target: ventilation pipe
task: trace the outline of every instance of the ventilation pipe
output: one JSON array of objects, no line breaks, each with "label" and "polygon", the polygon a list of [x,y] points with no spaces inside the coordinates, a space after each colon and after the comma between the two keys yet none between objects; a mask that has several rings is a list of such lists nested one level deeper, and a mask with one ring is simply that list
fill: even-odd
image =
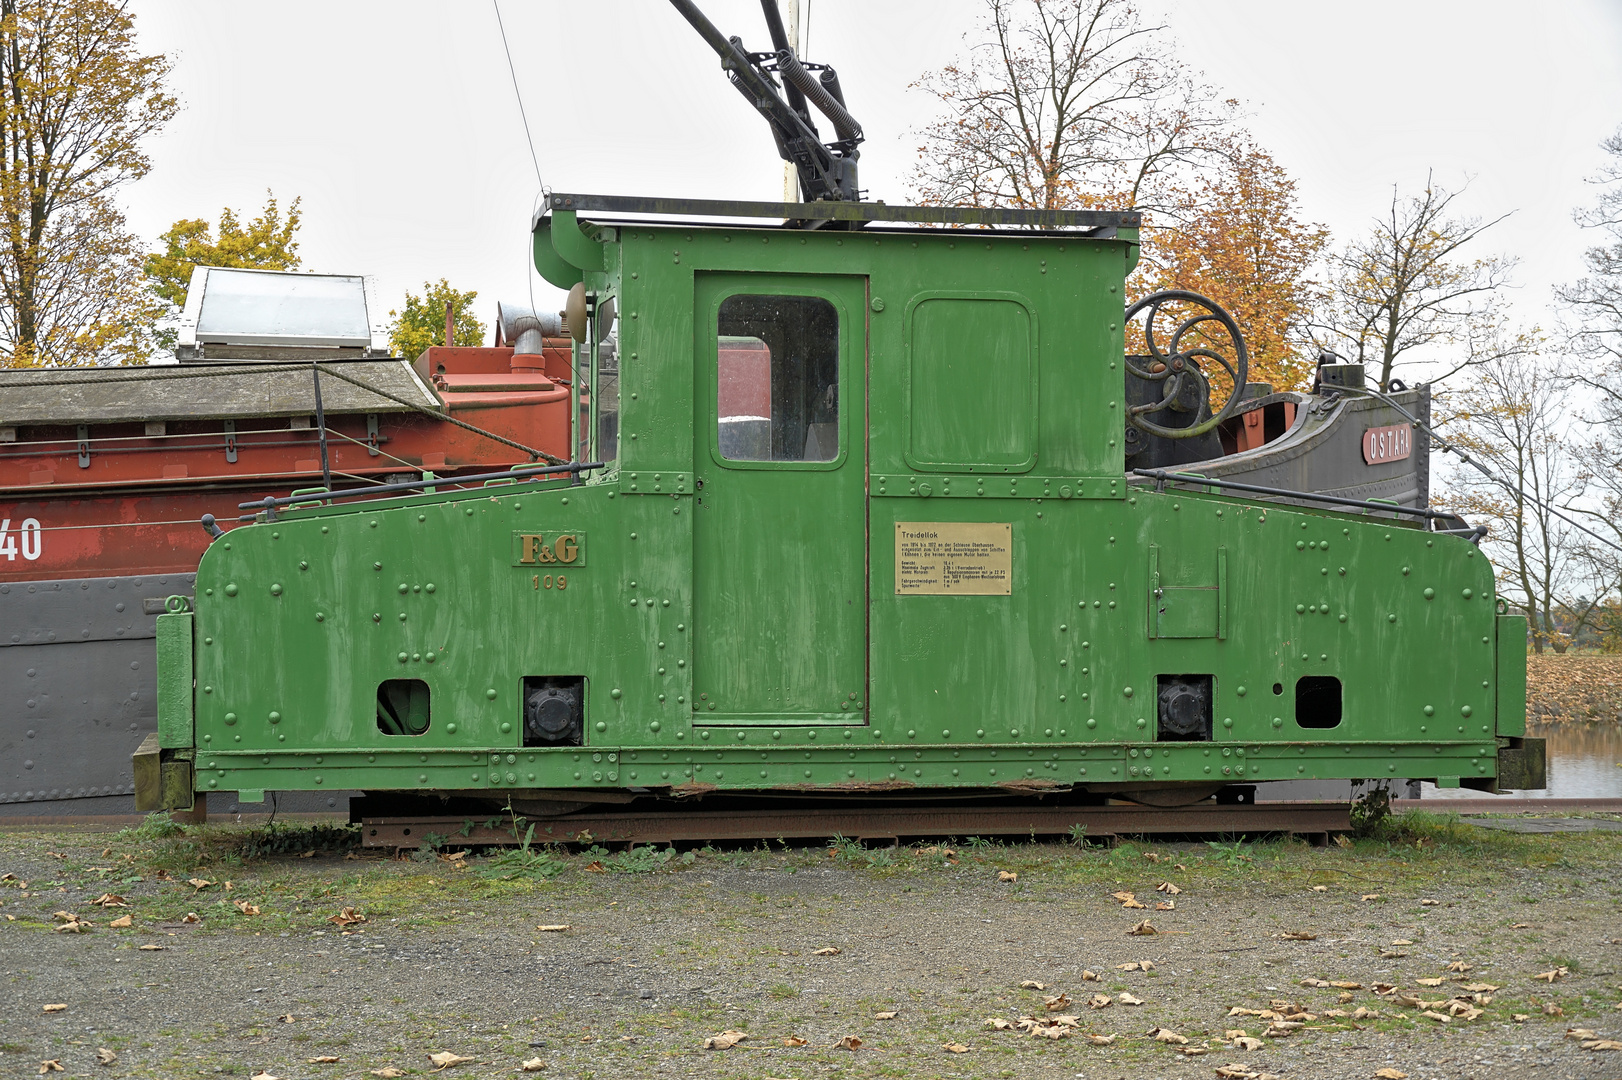
[{"label": "ventilation pipe", "polygon": [[561,337],[565,334],[559,314],[547,313],[538,315],[527,305],[499,302],[497,324],[500,343],[510,344],[514,350],[511,365],[513,370],[542,370],[544,366],[543,353],[544,339],[548,337]]}]

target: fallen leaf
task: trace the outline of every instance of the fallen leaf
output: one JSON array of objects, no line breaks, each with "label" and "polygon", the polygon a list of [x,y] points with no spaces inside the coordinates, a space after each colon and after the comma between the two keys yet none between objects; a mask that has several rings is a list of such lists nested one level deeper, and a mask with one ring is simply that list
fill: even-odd
[{"label": "fallen leaf", "polygon": [[1364,894],[1359,898],[1363,902],[1370,902],[1380,900],[1383,894],[1373,893],[1371,894]]},{"label": "fallen leaf", "polygon": [[1057,1024],[1045,1025],[1037,1024],[1030,1029],[1030,1034],[1034,1037],[1039,1037],[1054,1040],[1068,1038],[1071,1033],[1068,1027]]},{"label": "fallen leaf", "polygon": [[1069,1027],[1077,1027],[1080,1023],[1080,1017],[1072,1014],[1062,1014],[1051,1019],[1051,1023]]},{"label": "fallen leaf", "polygon": [[946,1051],[955,1054],[960,1054],[970,1052],[970,1047],[959,1043],[949,1043],[942,1046]]},{"label": "fallen leaf", "polygon": [[984,1026],[990,1027],[994,1030],[1009,1030],[1013,1028],[1013,1023],[1004,1018],[987,1018],[984,1022]]},{"label": "fallen leaf", "polygon": [[1431,1010],[1425,1010],[1419,1014],[1426,1018],[1445,1024],[1451,1022],[1452,1018],[1448,1015]]},{"label": "fallen leaf", "polygon": [[1100,976],[1089,969],[1084,969],[1081,975],[1082,981],[1099,981]]},{"label": "fallen leaf", "polygon": [[1391,942],[1392,947],[1401,947],[1412,946],[1415,942],[1405,939],[1396,939]]},{"label": "fallen leaf", "polygon": [[1060,994],[1044,998],[1044,1007],[1049,1011],[1058,1011],[1069,1005],[1072,999],[1067,993],[1060,992]]},{"label": "fallen leaf", "polygon": [[1489,984],[1482,982],[1473,982],[1471,983],[1463,984],[1462,989],[1474,993],[1490,993],[1495,992],[1502,987],[1494,984]]},{"label": "fallen leaf", "polygon": [[1316,933],[1304,931],[1286,931],[1281,933],[1280,937],[1285,940],[1311,941],[1316,940],[1318,935]]},{"label": "fallen leaf", "polygon": [[827,947],[816,951],[812,955],[821,956],[833,956],[838,955],[843,951],[837,947]]},{"label": "fallen leaf", "polygon": [[1244,1035],[1235,1037],[1232,1041],[1233,1048],[1250,1051],[1262,1049],[1266,1045],[1261,1039]]},{"label": "fallen leaf", "polygon": [[213,886],[216,882],[196,877],[188,879],[187,883],[193,886],[195,892],[200,892],[205,889]]},{"label": "fallen leaf", "polygon": [[569,924],[544,924],[536,927],[537,932],[552,933],[565,932],[571,928]]},{"label": "fallen leaf", "polygon": [[1376,982],[1370,987],[1376,994],[1389,994],[1394,992],[1398,988],[1393,984],[1381,982]]},{"label": "fallen leaf", "polygon": [[1462,973],[1472,969],[1472,965],[1466,962],[1460,961],[1453,961],[1447,965],[1447,970],[1458,973]]},{"label": "fallen leaf", "polygon": [[1341,1004],[1347,1004],[1354,1000],[1355,995],[1351,992],[1347,991],[1342,991],[1337,996],[1337,1002]]},{"label": "fallen leaf", "polygon": [[261,914],[261,909],[257,906],[242,900],[237,900],[232,902],[242,915],[256,916]]},{"label": "fallen leaf", "polygon": [[1096,994],[1089,998],[1087,1004],[1094,1009],[1102,1009],[1110,1006],[1114,1003],[1108,995],[1100,994]]},{"label": "fallen leaf", "polygon": [[129,905],[126,899],[120,895],[108,893],[104,893],[99,897],[91,901],[90,904],[101,906],[108,906],[127,907]]},{"label": "fallen leaf", "polygon": [[1332,985],[1328,981],[1312,978],[1307,978],[1300,980],[1299,985],[1304,987],[1319,988],[1328,988]]},{"label": "fallen leaf", "polygon": [[1155,1041],[1178,1045],[1186,1045],[1189,1040],[1184,1036],[1163,1027],[1157,1027],[1151,1030],[1150,1035]]},{"label": "fallen leaf", "polygon": [[1546,972],[1539,973],[1533,976],[1536,979],[1548,982],[1552,984],[1556,980],[1569,974],[1569,968],[1561,966]]},{"label": "fallen leaf", "polygon": [[368,918],[351,906],[345,906],[338,914],[328,918],[327,921],[341,927],[365,923]]},{"label": "fallen leaf", "polygon": [[406,1075],[403,1070],[390,1066],[379,1069],[370,1071],[370,1074],[376,1076],[389,1080],[395,1080]]},{"label": "fallen leaf", "polygon": [[1186,1056],[1200,1056],[1209,1052],[1209,1048],[1205,1046],[1197,1045],[1191,1046],[1181,1046],[1176,1048],[1178,1052]]},{"label": "fallen leaf", "polygon": [[337,1063],[341,1060],[338,1056],[330,1055],[322,1055],[307,1059],[307,1064],[326,1064]]},{"label": "fallen leaf", "polygon": [[1349,848],[1353,846],[1353,843],[1346,835],[1337,833],[1334,838],[1335,844],[1342,848]]},{"label": "fallen leaf", "polygon": [[999,870],[997,874],[997,882],[1015,882],[1018,878],[1018,872],[1004,871]]},{"label": "fallen leaf", "polygon": [[749,1038],[749,1034],[730,1029],[720,1034],[706,1038],[702,1047],[707,1050],[726,1050]]},{"label": "fallen leaf", "polygon": [[1421,906],[1440,906],[1440,901],[1432,899],[1421,899],[1420,902]]},{"label": "fallen leaf", "polygon": [[1347,990],[1356,990],[1363,989],[1363,985],[1355,981],[1343,980],[1337,980],[1330,983],[1330,987]]},{"label": "fallen leaf", "polygon": [[1543,1012],[1547,1015],[1553,1017],[1563,1016],[1564,1012],[1563,1008],[1553,1002],[1546,1002],[1543,1007]]},{"label": "fallen leaf", "polygon": [[46,1004],[42,1007],[42,1011],[46,1013],[60,1012],[66,1010],[68,1006],[64,1003],[55,1003],[53,1004]]},{"label": "fallen leaf", "polygon": [[1154,905],[1154,910],[1159,911],[1167,911],[1175,909],[1175,900],[1169,900],[1163,901],[1157,901]]},{"label": "fallen leaf", "polygon": [[1173,896],[1180,895],[1183,890],[1170,881],[1165,881],[1156,887],[1157,891]]},{"label": "fallen leaf", "polygon": [[808,1040],[797,1036],[786,1036],[781,1039],[781,1042],[784,1047],[793,1048],[807,1045]]},{"label": "fallen leaf", "polygon": [[1151,924],[1149,920],[1145,919],[1135,925],[1125,933],[1129,936],[1151,936],[1158,933],[1157,929]]},{"label": "fallen leaf", "polygon": [[1622,1041],[1605,1039],[1586,1041],[1580,1044],[1581,1049],[1591,1051],[1622,1051]]},{"label": "fallen leaf", "polygon": [[1517,1023],[1523,1023],[1530,1018],[1530,1014],[1512,1013],[1512,1020]]},{"label": "fallen leaf", "polygon": [[1527,923],[1516,923],[1511,924],[1510,929],[1527,929],[1531,927],[1531,924]]},{"label": "fallen leaf", "polygon": [[201,919],[195,912],[188,912],[187,915],[182,918],[181,922],[187,924],[195,924],[200,923]]},{"label": "fallen leaf", "polygon": [[292,1014],[283,1014],[277,1018],[279,1022],[291,1024],[296,1022],[296,1017]]},{"label": "fallen leaf", "polygon": [[1365,1019],[1377,1019],[1380,1015],[1378,1011],[1360,1006],[1352,1014],[1352,1018],[1360,1020]]},{"label": "fallen leaf", "polygon": [[1145,852],[1143,856],[1146,860],[1157,863],[1161,861],[1163,857],[1158,853],[1154,852]]},{"label": "fallen leaf", "polygon": [[59,1060],[52,1059],[40,1062],[37,1073],[42,1075],[51,1072],[61,1072],[65,1071]]},{"label": "fallen leaf", "polygon": [[127,914],[109,922],[109,927],[118,929],[129,928],[133,926],[133,920],[131,915]]},{"label": "fallen leaf", "polygon": [[889,1020],[894,1019],[898,1015],[898,1011],[882,1011],[874,1014],[873,1020]]},{"label": "fallen leaf", "polygon": [[1118,1037],[1114,1034],[1108,1035],[1087,1034],[1082,1037],[1092,1045],[1101,1046],[1105,1046],[1112,1045]]},{"label": "fallen leaf", "polygon": [[1444,978],[1437,977],[1435,978],[1420,978],[1415,981],[1420,985],[1430,987],[1440,986],[1445,982]]},{"label": "fallen leaf", "polygon": [[265,1071],[261,1071],[254,1073],[249,1080],[281,1080],[281,1078],[275,1076]]},{"label": "fallen leaf", "polygon": [[166,946],[159,944],[144,944],[138,947],[140,951],[162,951],[166,949]]},{"label": "fallen leaf", "polygon": [[1396,1069],[1387,1067],[1377,1070],[1374,1076],[1379,1080],[1406,1080],[1409,1075]]},{"label": "fallen leaf", "polygon": [[863,1045],[863,1041],[860,1037],[852,1035],[846,1035],[839,1040],[838,1047],[850,1051],[856,1051]]},{"label": "fallen leaf", "polygon": [[1019,984],[1021,989],[1029,989],[1041,991],[1047,989],[1045,984],[1035,980],[1024,980]]},{"label": "fallen leaf", "polygon": [[97,1065],[109,1066],[117,1062],[118,1054],[114,1051],[107,1048],[98,1048],[96,1052]]},{"label": "fallen leaf", "polygon": [[1140,1006],[1145,1003],[1143,999],[1138,998],[1131,994],[1123,992],[1116,996],[1116,1001],[1123,1005],[1132,1006]]},{"label": "fallen leaf", "polygon": [[1282,1038],[1287,1037],[1306,1025],[1301,1021],[1271,1021],[1268,1028],[1263,1033],[1264,1037],[1273,1038]]},{"label": "fallen leaf", "polygon": [[475,1057],[458,1055],[449,1051],[429,1053],[429,1059],[436,1067],[435,1071],[442,1071],[451,1067],[475,1061]]},{"label": "fallen leaf", "polygon": [[1596,1034],[1592,1029],[1578,1028],[1568,1028],[1565,1033],[1565,1038],[1575,1040],[1582,1040],[1595,1038]]},{"label": "fallen leaf", "polygon": [[1328,892],[1328,887],[1324,885],[1315,885],[1311,887],[1313,892]]},{"label": "fallen leaf", "polygon": [[1215,1070],[1217,1076],[1226,1080],[1259,1080],[1260,1074],[1241,1065],[1230,1064],[1225,1066],[1219,1067]]},{"label": "fallen leaf", "polygon": [[537,1057],[521,1061],[520,1070],[526,1072],[536,1072],[544,1070],[547,1066],[543,1059]]}]

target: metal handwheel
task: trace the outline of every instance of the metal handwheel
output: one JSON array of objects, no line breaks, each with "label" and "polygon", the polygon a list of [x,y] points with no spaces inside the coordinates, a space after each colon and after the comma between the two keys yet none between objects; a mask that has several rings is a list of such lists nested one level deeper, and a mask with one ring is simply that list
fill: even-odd
[{"label": "metal handwheel", "polygon": [[[1184,439],[1206,434],[1231,415],[1239,402],[1248,377],[1248,351],[1235,320],[1216,302],[1199,294],[1183,290],[1165,290],[1142,298],[1124,312],[1128,324],[1138,313],[1146,311],[1144,338],[1151,362],[1151,370],[1140,369],[1129,358],[1126,362],[1127,371],[1145,381],[1163,384],[1159,401],[1127,408],[1127,422],[1147,433],[1169,439]],[[1194,380],[1199,387],[1201,403],[1197,420],[1188,427],[1169,427],[1149,421],[1146,416],[1173,405],[1183,390],[1186,380]],[[1184,338],[1196,327],[1209,321],[1221,324],[1233,342],[1237,367],[1216,350],[1200,344],[1184,349]],[[1184,318],[1171,333],[1166,349],[1162,350],[1155,336],[1155,322],[1163,305],[1176,301],[1185,302],[1207,310]],[[1210,412],[1210,381],[1197,362],[1202,357],[1216,362],[1228,373],[1233,387],[1222,409],[1213,416]]]}]

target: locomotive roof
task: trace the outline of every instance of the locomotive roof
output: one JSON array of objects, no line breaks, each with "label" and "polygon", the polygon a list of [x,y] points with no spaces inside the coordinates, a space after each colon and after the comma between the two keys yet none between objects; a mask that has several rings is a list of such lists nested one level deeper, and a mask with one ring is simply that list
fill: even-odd
[{"label": "locomotive roof", "polygon": [[[837,223],[864,229],[875,223],[963,226],[973,227],[977,232],[1027,237],[1034,235],[1084,236],[1102,239],[1114,239],[1121,229],[1137,230],[1142,222],[1138,211],[1074,210],[1036,210],[943,206],[893,206],[880,202],[834,201],[787,203],[553,193],[536,215],[535,225],[555,210],[592,215],[613,215],[617,222],[688,227],[740,227],[738,222],[718,219],[776,219],[777,225],[751,224],[745,227],[804,230],[818,222]],[[658,215],[656,220],[641,215]]]}]

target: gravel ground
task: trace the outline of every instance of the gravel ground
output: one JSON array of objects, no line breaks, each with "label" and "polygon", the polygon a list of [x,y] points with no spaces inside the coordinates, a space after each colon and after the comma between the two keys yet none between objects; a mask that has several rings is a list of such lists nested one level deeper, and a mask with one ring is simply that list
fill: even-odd
[{"label": "gravel ground", "polygon": [[[0,996],[0,1075],[33,1077],[50,1060],[67,1076],[357,1078],[391,1067],[413,1077],[433,1071],[432,1052],[471,1058],[446,1070],[449,1079],[515,1076],[528,1059],[547,1077],[1017,1077],[1021,1078],[1214,1077],[1222,1066],[1292,1078],[1374,1077],[1383,1068],[1414,1078],[1622,1077],[1622,1053],[1582,1049],[1568,1027],[1622,1040],[1622,833],[1523,836],[1410,814],[1349,848],[1313,849],[1297,842],[1006,846],[966,843],[882,852],[853,847],[674,853],[598,851],[394,859],[350,851],[337,830],[200,828],[179,836],[70,830],[0,835]],[[1413,999],[1440,1003],[1477,993],[1478,1018],[1425,1019]],[[1312,1014],[1284,1036],[1264,1036],[1269,1018],[1228,1014],[1233,1007]],[[1057,1040],[986,1024],[1074,1016]],[[704,1050],[705,1039],[732,1029],[750,1037],[729,1050]],[[60,910],[91,922],[82,933],[52,931]],[[1223,1033],[1242,1028],[1262,1047],[1238,1050]],[[109,891],[127,899],[128,908],[91,903]],[[1361,984],[1355,988],[1304,986],[1302,980]],[[1128,934],[1146,916],[1159,933]],[[267,846],[295,854],[243,857]],[[1330,1016],[1364,1007],[1378,1017]],[[1156,1041],[1158,1027],[1189,1041]],[[339,925],[345,907],[366,920]],[[1118,969],[1147,959],[1152,971]]]}]

